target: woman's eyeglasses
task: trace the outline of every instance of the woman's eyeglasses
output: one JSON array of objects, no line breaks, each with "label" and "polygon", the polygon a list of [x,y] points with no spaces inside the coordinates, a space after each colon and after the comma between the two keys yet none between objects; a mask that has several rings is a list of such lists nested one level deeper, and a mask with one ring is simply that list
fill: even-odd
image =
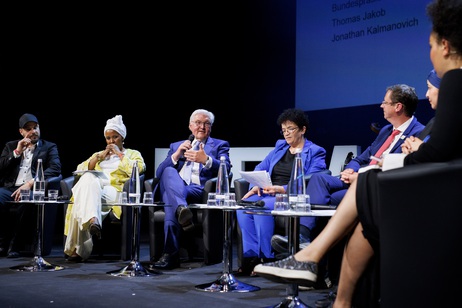
[{"label": "woman's eyeglasses", "polygon": [[285,135],[287,133],[291,134],[292,133],[298,129],[298,127],[290,127],[292,128],[282,129],[280,132],[281,135]]}]

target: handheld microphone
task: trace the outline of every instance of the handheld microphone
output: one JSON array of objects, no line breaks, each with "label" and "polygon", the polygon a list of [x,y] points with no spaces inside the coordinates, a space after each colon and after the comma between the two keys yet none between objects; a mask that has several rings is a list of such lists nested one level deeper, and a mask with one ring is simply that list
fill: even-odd
[{"label": "handheld microphone", "polygon": [[192,142],[194,142],[192,141],[196,138],[195,137],[192,133],[188,138],[189,141]]}]

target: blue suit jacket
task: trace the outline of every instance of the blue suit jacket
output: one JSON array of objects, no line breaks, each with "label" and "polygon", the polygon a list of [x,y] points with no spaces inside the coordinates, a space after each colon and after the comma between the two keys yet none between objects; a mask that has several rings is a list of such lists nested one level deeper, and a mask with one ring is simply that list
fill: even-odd
[{"label": "blue suit jacket", "polygon": [[[206,141],[204,148],[205,153],[212,158],[212,166],[210,169],[204,168],[201,164],[200,171],[200,178],[201,186],[204,187],[206,181],[212,178],[217,176],[220,162],[220,157],[225,155],[227,164],[228,174],[231,168],[231,164],[229,156],[229,150],[230,146],[228,141],[223,140],[210,137]],[[169,151],[166,158],[158,167],[156,173],[156,177],[160,178],[163,172],[166,167],[172,167],[176,168],[178,172],[181,170],[185,162],[184,158],[180,159],[176,165],[174,165],[171,158],[172,154],[176,152],[179,147],[185,140],[176,142],[170,144]]]},{"label": "blue suit jacket", "polygon": [[[360,167],[367,166],[370,162],[370,156],[375,154],[385,141],[391,133],[393,129],[392,124],[388,124],[381,129],[377,137],[369,147],[359,155],[350,161],[345,168],[346,169],[350,168],[357,172]],[[422,124],[414,117],[410,124],[396,143],[391,150],[390,153],[402,153],[401,145],[407,137],[412,136],[418,136],[425,126]]]},{"label": "blue suit jacket", "polygon": [[[326,155],[326,150],[323,148],[306,139],[301,155],[304,166],[304,173],[305,175],[318,172],[326,169],[326,165],[325,161]],[[264,170],[268,171],[271,175],[274,167],[277,162],[285,155],[290,146],[284,139],[281,139],[276,142],[275,148],[264,158],[264,160],[255,167],[254,170]]]}]

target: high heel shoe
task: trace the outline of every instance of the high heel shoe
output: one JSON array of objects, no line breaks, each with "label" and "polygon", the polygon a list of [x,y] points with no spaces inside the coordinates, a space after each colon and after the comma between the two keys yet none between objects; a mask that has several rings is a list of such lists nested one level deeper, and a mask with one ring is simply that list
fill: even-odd
[{"label": "high heel shoe", "polygon": [[91,238],[95,238],[99,240],[101,239],[101,226],[99,224],[95,223],[90,223],[90,228],[89,226],[90,234],[93,237]]},{"label": "high heel shoe", "polygon": [[68,256],[66,260],[69,262],[79,263],[83,262],[83,261],[82,257],[77,254],[73,254],[72,256]]}]

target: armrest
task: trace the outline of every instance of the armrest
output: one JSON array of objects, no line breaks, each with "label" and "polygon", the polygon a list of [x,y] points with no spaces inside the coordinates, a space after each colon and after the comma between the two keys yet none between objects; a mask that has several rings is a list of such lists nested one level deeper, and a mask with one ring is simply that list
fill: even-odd
[{"label": "armrest", "polygon": [[[213,177],[215,178],[212,178],[207,181],[206,182],[204,186],[203,196],[203,200],[202,203],[207,203],[208,195],[209,192],[213,192],[216,191],[217,177]],[[231,186],[232,178],[233,178],[233,174],[231,171],[228,175],[228,178],[230,186]]]},{"label": "armrest", "polygon": [[[140,188],[141,199],[143,194],[145,185],[144,184],[145,180],[145,175],[144,173],[139,175],[140,183],[141,187]],[[123,191],[129,192],[129,186],[130,180],[127,180],[124,184]]]},{"label": "armrest", "polygon": [[241,178],[234,180],[234,187],[236,199],[236,201],[240,201],[244,195],[248,192],[249,188],[249,182],[242,178]]},{"label": "armrest", "polygon": [[62,179],[62,175],[58,175],[60,176],[52,177],[48,178],[46,181],[46,189],[48,192],[48,189],[60,189],[60,182]]}]

